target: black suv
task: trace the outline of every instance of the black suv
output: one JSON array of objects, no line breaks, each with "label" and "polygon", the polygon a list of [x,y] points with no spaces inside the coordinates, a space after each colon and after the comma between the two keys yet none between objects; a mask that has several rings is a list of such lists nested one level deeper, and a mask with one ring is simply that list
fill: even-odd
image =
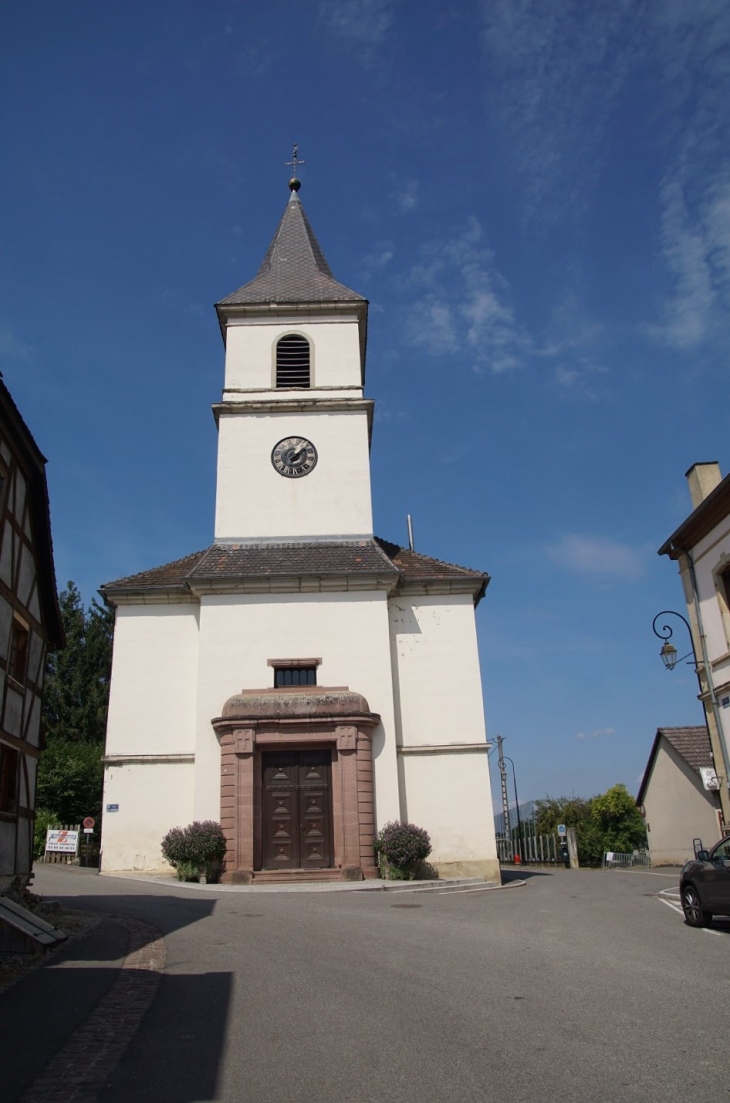
[{"label": "black suv", "polygon": [[680,894],[686,922],[693,927],[702,927],[708,925],[715,914],[730,916],[730,836],[719,842],[710,852],[698,848],[695,858],[687,863],[682,869],[680,877]]}]

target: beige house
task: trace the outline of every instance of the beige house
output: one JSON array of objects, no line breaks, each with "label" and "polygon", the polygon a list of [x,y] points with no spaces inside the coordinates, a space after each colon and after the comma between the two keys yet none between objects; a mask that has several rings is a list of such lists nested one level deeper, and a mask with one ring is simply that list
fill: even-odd
[{"label": "beige house", "polygon": [[[713,461],[694,464],[687,474],[693,510],[661,547],[657,554],[668,556],[677,562],[681,576],[699,684],[699,696],[704,708],[714,764],[720,783],[720,801],[726,829],[730,829],[730,477],[722,478],[719,464]],[[687,649],[682,629],[671,641],[675,658]]]},{"label": "beige house", "polygon": [[714,764],[709,736],[706,726],[658,728],[637,798],[637,803],[645,819],[652,866],[681,865],[693,857],[692,839],[700,837],[708,847],[722,834],[722,818],[718,791],[705,788],[705,777],[714,778]]}]

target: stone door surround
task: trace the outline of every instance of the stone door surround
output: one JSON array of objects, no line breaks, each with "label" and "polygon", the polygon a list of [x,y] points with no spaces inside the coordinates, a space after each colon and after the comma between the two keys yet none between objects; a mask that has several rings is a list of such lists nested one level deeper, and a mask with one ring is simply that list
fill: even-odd
[{"label": "stone door surround", "polygon": [[[344,881],[378,876],[372,842],[375,834],[372,730],[380,721],[379,715],[371,712],[365,698],[345,687],[302,686],[273,689],[245,690],[226,700],[221,716],[211,721],[221,745],[221,823],[228,843],[222,879],[224,883],[251,883],[263,866],[262,839],[262,752],[276,750],[331,749],[332,757],[333,867]],[[332,877],[333,869],[322,870],[323,876]]]}]

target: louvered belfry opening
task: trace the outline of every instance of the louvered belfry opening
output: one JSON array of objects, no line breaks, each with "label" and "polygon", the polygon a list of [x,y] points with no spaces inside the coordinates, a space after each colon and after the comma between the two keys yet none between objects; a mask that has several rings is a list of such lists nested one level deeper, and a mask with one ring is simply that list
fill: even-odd
[{"label": "louvered belfry opening", "polygon": [[310,346],[306,338],[296,334],[284,335],[278,342],[276,349],[276,388],[296,388],[305,389],[310,387]]}]

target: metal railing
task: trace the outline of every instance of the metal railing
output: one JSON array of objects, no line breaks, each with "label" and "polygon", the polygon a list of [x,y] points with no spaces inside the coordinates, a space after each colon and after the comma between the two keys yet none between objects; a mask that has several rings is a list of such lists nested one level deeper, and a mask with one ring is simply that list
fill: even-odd
[{"label": "metal railing", "polygon": [[501,835],[496,838],[499,861],[504,864],[548,864],[552,865],[561,863],[560,850],[561,843],[558,835],[539,835],[525,832],[521,838],[515,836],[511,838]]},{"label": "metal railing", "polygon": [[631,853],[604,852],[601,867],[603,869],[616,869],[651,868],[651,861],[649,853],[645,851],[635,851]]}]

